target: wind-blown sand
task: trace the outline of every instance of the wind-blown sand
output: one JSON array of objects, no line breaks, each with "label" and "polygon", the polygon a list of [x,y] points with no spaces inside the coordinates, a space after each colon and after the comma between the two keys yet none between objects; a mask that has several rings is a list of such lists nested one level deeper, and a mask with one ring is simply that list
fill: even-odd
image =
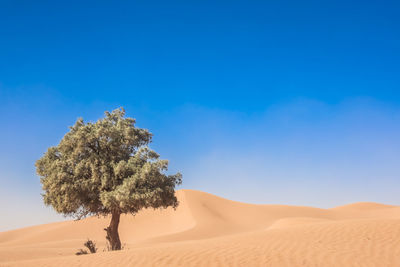
[{"label": "wind-blown sand", "polygon": [[[277,205],[252,205],[228,200],[202,192],[190,190],[181,190],[176,193],[181,204],[177,210],[145,210],[134,216],[126,215],[121,218],[120,229],[120,237],[125,246],[125,250],[114,252],[103,252],[105,245],[105,228],[109,223],[109,218],[92,217],[79,221],[70,221],[41,225],[0,233],[0,266],[176,266],[341,266],[400,266],[400,207],[371,203],[358,203],[331,209]],[[95,254],[78,256],[74,255],[87,238],[94,240],[100,250]]]}]

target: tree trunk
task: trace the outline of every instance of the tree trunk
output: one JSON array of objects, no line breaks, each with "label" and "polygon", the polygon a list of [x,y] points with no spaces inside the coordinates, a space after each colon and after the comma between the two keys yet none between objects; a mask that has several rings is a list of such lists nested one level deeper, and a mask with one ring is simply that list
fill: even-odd
[{"label": "tree trunk", "polygon": [[110,249],[113,250],[121,250],[121,244],[118,232],[118,228],[120,219],[120,213],[118,212],[112,212],[112,216],[111,221],[109,227],[108,227],[104,229],[107,233],[106,238],[108,241],[110,245]]}]

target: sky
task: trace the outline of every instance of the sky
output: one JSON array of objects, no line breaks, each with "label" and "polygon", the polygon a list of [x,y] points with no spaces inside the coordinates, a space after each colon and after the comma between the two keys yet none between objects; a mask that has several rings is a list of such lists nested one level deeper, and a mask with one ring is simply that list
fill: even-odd
[{"label": "sky", "polygon": [[400,22],[398,1],[116,1],[10,1],[0,0],[0,215],[0,231],[65,219],[43,204],[41,186],[33,164],[51,146],[57,145],[70,126],[81,116],[87,121],[95,121],[104,115],[104,111],[124,107],[128,116],[136,119],[138,127],[147,128],[155,135],[150,146],[171,163],[169,172],[181,171],[184,183],[179,188],[201,190],[230,199],[252,203],[302,205],[328,208],[360,201],[370,201],[400,205]]}]

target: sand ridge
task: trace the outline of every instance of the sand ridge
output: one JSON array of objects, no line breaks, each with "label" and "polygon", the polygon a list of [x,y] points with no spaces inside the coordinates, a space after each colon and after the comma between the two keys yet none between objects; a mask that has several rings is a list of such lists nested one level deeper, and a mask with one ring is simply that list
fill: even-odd
[{"label": "sand ridge", "polygon": [[[195,190],[180,190],[176,192],[181,205],[177,209],[155,210],[144,210],[135,216],[125,215],[121,218],[120,231],[121,240],[125,245],[125,250],[116,252],[103,252],[105,245],[105,234],[103,229],[109,222],[109,218],[92,217],[78,221],[68,221],[35,226],[0,233],[0,266],[197,266],[400,266],[400,207],[373,203],[357,203],[329,209],[280,205],[258,205],[236,202]],[[75,256],[74,254],[87,238],[94,240],[99,248],[99,252],[93,255]]]}]

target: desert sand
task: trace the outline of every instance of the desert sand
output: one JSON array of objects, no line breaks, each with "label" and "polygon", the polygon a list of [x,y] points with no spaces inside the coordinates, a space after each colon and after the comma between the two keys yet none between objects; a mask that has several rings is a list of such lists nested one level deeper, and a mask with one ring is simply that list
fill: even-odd
[{"label": "desert sand", "polygon": [[[191,190],[179,190],[177,194],[180,204],[176,211],[172,209],[160,210],[144,210],[135,216],[126,215],[121,218],[120,235],[125,250],[114,252],[105,252],[105,233],[103,229],[109,222],[109,218],[90,217],[79,221],[68,221],[35,226],[0,233],[0,266],[176,266],[400,266],[400,207],[373,203],[357,203],[330,209],[279,205],[258,205],[241,203],[225,199],[203,192]],[[95,241],[100,250],[95,254],[76,256],[75,253],[88,238]]]}]

